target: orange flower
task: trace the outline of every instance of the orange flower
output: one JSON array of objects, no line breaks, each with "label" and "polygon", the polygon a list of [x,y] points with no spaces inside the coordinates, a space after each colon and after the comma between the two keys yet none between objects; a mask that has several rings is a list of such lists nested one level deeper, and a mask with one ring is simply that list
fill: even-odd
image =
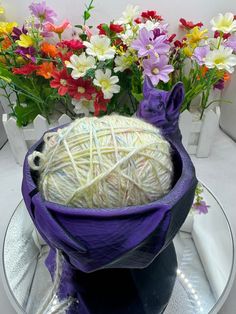
[{"label": "orange flower", "polygon": [[47,23],[45,26],[45,30],[49,32],[53,32],[58,34],[61,35],[65,30],[66,29],[70,27],[71,26],[68,20],[64,20],[62,24],[57,26],[51,23]]},{"label": "orange flower", "polygon": [[55,58],[57,56],[58,52],[58,51],[55,45],[51,44],[47,42],[43,42],[41,46],[41,51],[48,55],[49,56],[53,58]]},{"label": "orange flower", "polygon": [[225,72],[223,76],[224,81],[229,81],[231,77],[231,75],[227,72]]},{"label": "orange flower", "polygon": [[[203,66],[202,65],[200,69],[201,77],[205,77],[206,73],[208,72],[208,68],[204,65]],[[200,80],[200,76],[197,76],[197,80]]]},{"label": "orange flower", "polygon": [[36,72],[37,75],[42,76],[46,79],[50,79],[52,77],[52,73],[54,70],[54,66],[52,62],[45,62],[40,65],[39,66],[37,71]]},{"label": "orange flower", "polygon": [[2,40],[1,44],[1,48],[4,50],[8,49],[12,44],[10,39],[7,37],[6,37]]}]

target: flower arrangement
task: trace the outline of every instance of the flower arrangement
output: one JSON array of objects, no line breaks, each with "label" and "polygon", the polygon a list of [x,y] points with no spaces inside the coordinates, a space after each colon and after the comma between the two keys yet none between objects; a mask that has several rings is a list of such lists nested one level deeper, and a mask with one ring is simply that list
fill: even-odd
[{"label": "flower arrangement", "polygon": [[[83,14],[83,23],[73,28],[67,19],[60,24],[55,24],[56,13],[46,5],[45,1],[38,3],[32,3],[29,7],[31,15],[22,27],[18,26],[16,22],[0,22],[0,86],[3,91],[2,96],[6,97],[19,126],[24,126],[31,122],[39,113],[49,120],[56,111],[63,111],[72,116],[94,115],[98,116],[115,112],[125,115],[132,115],[136,112],[139,102],[143,99],[142,88],[145,75],[149,77],[153,85],[160,89],[170,90],[175,83],[181,80],[184,84],[186,96],[180,111],[189,110],[193,99],[201,94],[201,103],[199,108],[202,116],[206,108],[218,100],[208,102],[210,91],[214,88],[223,88],[224,82],[228,80],[236,64],[236,22],[235,17],[232,13],[220,14],[211,20],[212,29],[214,33],[211,37],[201,22],[195,24],[180,18],[180,24],[185,34],[181,40],[175,40],[176,34],[168,34],[168,25],[156,11],[146,11],[139,14],[137,6],[128,5],[120,19],[98,25],[96,29],[87,25],[93,6],[93,0],[91,0]],[[72,32],[68,40],[68,30]]]}]

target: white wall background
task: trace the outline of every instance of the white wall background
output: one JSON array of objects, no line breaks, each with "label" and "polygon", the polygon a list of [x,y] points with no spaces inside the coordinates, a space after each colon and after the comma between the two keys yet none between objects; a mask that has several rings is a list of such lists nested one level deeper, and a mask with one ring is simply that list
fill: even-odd
[{"label": "white wall background", "polygon": [[[155,9],[169,22],[171,31],[176,32],[178,27],[178,19],[182,17],[195,22],[201,21],[209,27],[209,20],[219,12],[228,12],[230,11],[236,14],[236,0],[161,0],[157,1],[153,0],[114,0],[94,0],[95,8],[93,12],[93,16],[91,20],[91,24],[96,25],[102,22],[107,22],[111,19],[120,17],[121,13],[128,3],[140,6],[141,10]],[[83,0],[47,0],[47,4],[55,9],[59,17],[58,22],[61,22],[63,19],[68,18],[72,24],[79,24],[83,22],[81,16],[83,12],[85,1]],[[1,2],[6,10],[5,16],[7,20],[14,20],[20,23],[22,23],[29,13],[28,7],[31,2],[30,0],[2,0]],[[236,285],[235,285],[225,305],[220,313],[223,314],[235,314],[236,296]],[[0,300],[1,308],[0,312],[6,314],[14,313],[8,305],[1,287]],[[231,84],[234,84],[235,88],[232,87],[230,93],[226,95],[227,99],[233,99],[235,103],[235,122],[236,120],[236,103],[234,91],[236,91],[236,80]]]},{"label": "white wall background", "polygon": [[[92,24],[96,25],[108,21],[112,18],[118,18],[128,3],[131,3],[135,5],[139,5],[141,10],[156,9],[170,24],[171,30],[176,30],[179,18],[184,17],[189,20],[206,22],[210,20],[210,18],[220,12],[226,12],[233,11],[236,15],[236,4],[235,0],[158,0],[160,1],[151,0],[94,0],[95,9],[93,10]],[[47,4],[55,9],[58,14],[59,21],[65,18],[68,18],[72,24],[78,24],[82,22],[81,16],[84,9],[85,0],[47,0]],[[29,0],[3,0],[1,1],[6,10],[6,17],[10,20],[15,20],[21,22],[23,22],[29,11],[27,6],[33,1]]]}]

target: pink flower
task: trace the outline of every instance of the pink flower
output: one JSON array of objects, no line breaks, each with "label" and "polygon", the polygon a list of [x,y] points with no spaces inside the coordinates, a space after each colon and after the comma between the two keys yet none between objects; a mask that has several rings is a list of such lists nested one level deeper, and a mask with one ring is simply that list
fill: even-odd
[{"label": "pink flower", "polygon": [[69,21],[68,20],[64,20],[62,24],[58,25],[55,25],[51,23],[46,23],[45,26],[45,30],[49,32],[53,32],[59,34],[57,35],[61,35],[65,30],[66,29],[70,27],[71,27],[71,25]]},{"label": "pink flower", "polygon": [[83,29],[84,32],[87,36],[89,40],[93,34],[92,33],[90,29],[87,25],[84,25],[82,29]]}]

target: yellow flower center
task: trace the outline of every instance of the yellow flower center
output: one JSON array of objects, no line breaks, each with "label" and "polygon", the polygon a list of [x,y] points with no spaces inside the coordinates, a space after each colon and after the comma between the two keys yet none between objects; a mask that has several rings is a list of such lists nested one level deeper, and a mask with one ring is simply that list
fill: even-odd
[{"label": "yellow flower center", "polygon": [[145,47],[149,50],[154,48],[152,44],[148,44],[148,45]]},{"label": "yellow flower center", "polygon": [[66,86],[67,85],[67,81],[64,79],[60,79],[60,83],[62,86]]},{"label": "yellow flower center", "polygon": [[102,44],[98,44],[94,46],[94,52],[99,55],[104,55],[106,51],[106,49]]},{"label": "yellow flower center", "polygon": [[85,70],[86,70],[88,66],[85,64],[77,64],[77,66],[76,66],[78,71],[81,72],[85,72]]},{"label": "yellow flower center", "polygon": [[156,75],[160,72],[158,68],[156,67],[152,69],[152,74]]},{"label": "yellow flower center", "polygon": [[103,88],[104,89],[108,89],[110,86],[110,82],[107,80],[101,80],[100,83]]},{"label": "yellow flower center", "polygon": [[84,94],[83,93],[85,92],[85,88],[81,86],[80,85],[77,89],[78,93]]},{"label": "yellow flower center", "polygon": [[230,27],[232,25],[232,21],[228,19],[222,19],[219,24],[218,26],[221,27]]},{"label": "yellow flower center", "polygon": [[214,60],[215,65],[216,64],[220,64],[225,62],[225,58],[222,56],[220,56],[218,57]]}]

